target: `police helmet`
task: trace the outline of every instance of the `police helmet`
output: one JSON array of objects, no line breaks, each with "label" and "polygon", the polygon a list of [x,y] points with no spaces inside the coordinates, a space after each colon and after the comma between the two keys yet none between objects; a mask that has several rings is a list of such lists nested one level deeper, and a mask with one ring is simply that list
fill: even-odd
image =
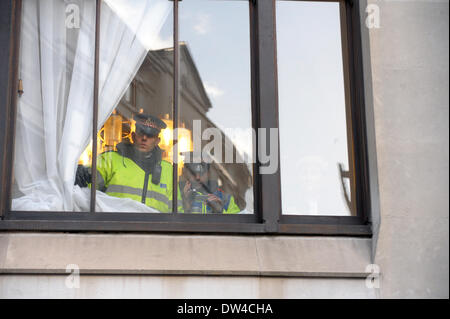
[{"label": "police helmet", "polygon": [[166,128],[167,126],[163,121],[156,117],[154,116],[140,113],[134,115],[135,124],[136,128],[136,132],[139,134],[143,134],[149,137],[154,137],[158,136],[161,130]]}]

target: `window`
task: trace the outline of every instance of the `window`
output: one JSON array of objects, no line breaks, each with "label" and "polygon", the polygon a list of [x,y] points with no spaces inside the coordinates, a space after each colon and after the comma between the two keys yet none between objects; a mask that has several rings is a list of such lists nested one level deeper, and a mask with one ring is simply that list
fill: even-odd
[{"label": "window", "polygon": [[277,1],[278,86],[279,92],[281,178],[282,198],[282,213],[289,215],[330,215],[351,216],[356,214],[354,195],[355,191],[354,178],[353,160],[351,117],[350,103],[345,103],[348,96],[348,83],[345,83],[344,70],[344,60],[342,47],[340,2],[323,2],[319,3],[309,2]]},{"label": "window", "polygon": [[[9,66],[10,102],[0,110],[13,121],[2,121],[5,133],[1,146],[6,155],[2,169],[2,229],[157,231],[252,233],[300,233],[370,235],[367,177],[361,73],[358,5],[347,1],[309,1],[107,0],[47,1],[14,0],[10,10],[13,54]],[[327,77],[319,76],[326,70]]]}]

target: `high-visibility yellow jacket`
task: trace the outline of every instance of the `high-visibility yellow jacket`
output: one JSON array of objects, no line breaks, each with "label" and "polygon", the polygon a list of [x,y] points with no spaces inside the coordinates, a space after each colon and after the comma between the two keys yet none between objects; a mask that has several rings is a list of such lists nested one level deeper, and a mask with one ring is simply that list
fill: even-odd
[{"label": "high-visibility yellow jacket", "polygon": [[[223,208],[221,213],[226,214],[231,214],[238,213],[241,211],[238,205],[236,204],[233,196],[229,194],[224,193],[221,189],[217,189],[213,194],[220,198]],[[211,206],[207,204],[206,200],[195,200],[195,196],[191,203],[191,212],[196,213],[209,214],[214,212]]]},{"label": "high-visibility yellow jacket", "polygon": [[[235,201],[235,199],[232,195],[225,192],[217,186],[217,181],[213,180],[209,180],[201,182],[191,181],[190,191],[182,195],[185,213],[218,214],[233,214],[241,212],[241,210]],[[179,181],[179,188],[184,190],[186,187],[186,177]],[[215,195],[221,201],[208,201],[208,195]]]},{"label": "high-visibility yellow jacket", "polygon": [[[100,154],[97,160],[98,181],[97,185],[97,189],[103,190],[107,195],[123,198],[129,198],[144,203],[148,206],[156,209],[161,212],[166,213],[172,211],[173,184],[172,178],[173,174],[173,168],[171,164],[165,160],[161,160],[161,177],[158,184],[152,183],[152,174],[143,170],[135,161],[114,151],[111,151]],[[182,203],[180,191],[178,189],[178,211],[182,212]]]}]

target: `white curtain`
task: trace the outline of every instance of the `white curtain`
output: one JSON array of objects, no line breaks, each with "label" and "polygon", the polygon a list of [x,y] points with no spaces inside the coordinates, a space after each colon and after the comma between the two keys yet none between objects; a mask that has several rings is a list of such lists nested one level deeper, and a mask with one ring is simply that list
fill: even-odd
[{"label": "white curtain", "polygon": [[[78,158],[92,139],[92,115],[94,78],[95,0],[66,1],[62,0],[24,0],[21,39],[20,76],[23,82],[24,93],[19,99],[17,113],[15,147],[14,174],[15,182],[21,196],[13,199],[12,210],[61,211],[89,211],[90,190],[73,186]],[[158,34],[170,10],[170,2],[166,0],[107,0],[102,3],[101,18],[99,81],[99,129],[117,105],[142,63],[148,51],[158,40]],[[131,211],[154,212],[151,208],[132,200],[115,198],[97,192],[97,211]]]}]

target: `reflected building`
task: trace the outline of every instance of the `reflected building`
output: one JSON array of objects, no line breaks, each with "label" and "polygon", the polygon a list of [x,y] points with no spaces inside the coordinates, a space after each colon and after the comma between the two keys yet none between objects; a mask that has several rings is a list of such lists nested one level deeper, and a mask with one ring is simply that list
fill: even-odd
[{"label": "reflected building", "polygon": [[[180,43],[180,55],[179,124],[180,129],[178,146],[180,152],[193,150],[193,140],[192,135],[195,119],[201,123],[201,132],[209,128],[218,129],[221,133],[222,158],[215,158],[213,153],[213,162],[211,166],[212,173],[217,176],[219,186],[227,193],[233,195],[238,206],[242,210],[246,208],[245,193],[253,184],[252,174],[247,163],[243,163],[242,156],[230,140],[208,116],[208,111],[214,107],[207,93],[197,68],[186,43]],[[131,119],[135,113],[141,112],[159,117],[165,121],[170,132],[162,132],[160,147],[164,152],[163,158],[172,162],[172,155],[170,151],[172,147],[171,140],[173,124],[173,116],[172,112],[173,104],[173,48],[148,51],[148,53],[131,84],[121,100],[114,113],[108,120],[105,126],[113,119],[115,115],[119,115],[123,118]],[[225,163],[225,145],[232,145],[234,163]],[[122,121],[122,138],[127,137],[132,129],[132,121]],[[201,149],[213,140],[201,140]],[[107,149],[113,145],[105,145],[105,139],[102,133],[103,150]],[[116,139],[115,144],[121,141]]]}]

